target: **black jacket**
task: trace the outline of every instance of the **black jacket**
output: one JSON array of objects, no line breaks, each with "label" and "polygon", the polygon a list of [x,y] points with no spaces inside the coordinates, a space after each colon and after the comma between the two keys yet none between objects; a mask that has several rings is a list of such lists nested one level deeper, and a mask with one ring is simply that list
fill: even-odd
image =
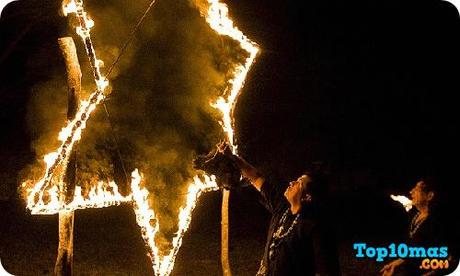
[{"label": "black jacket", "polygon": [[[314,205],[306,204],[302,207],[297,223],[288,236],[283,239],[274,251],[271,258],[269,258],[270,245],[274,231],[276,231],[280,219],[289,207],[289,204],[283,195],[285,186],[276,186],[266,180],[261,189],[261,193],[264,205],[272,213],[263,260],[266,270],[266,275],[274,275],[278,276],[285,275],[300,275],[305,276],[318,274],[321,275],[340,275],[337,254],[333,238],[329,233],[319,217],[319,212],[315,209]],[[296,217],[288,211],[286,223],[289,226]]]}]

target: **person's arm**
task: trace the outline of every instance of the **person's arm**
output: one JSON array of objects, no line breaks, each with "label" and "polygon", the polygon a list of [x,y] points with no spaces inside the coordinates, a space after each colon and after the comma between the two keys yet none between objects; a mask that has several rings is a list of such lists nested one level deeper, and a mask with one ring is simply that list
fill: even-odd
[{"label": "person's arm", "polygon": [[402,258],[398,259],[397,259],[384,266],[380,271],[380,274],[381,272],[383,276],[390,276],[394,274],[396,268],[400,266],[400,265],[404,263],[404,259],[400,259]]},{"label": "person's arm", "polygon": [[262,198],[262,204],[266,207],[269,212],[273,213],[280,208],[284,208],[285,200],[283,200],[283,196],[284,190],[283,186],[277,185],[273,185],[271,181],[264,176],[252,165],[242,158],[233,154],[229,147],[225,144],[218,145],[218,150],[224,154],[228,158],[232,160],[232,161],[240,171],[241,175],[245,178],[249,180],[253,187],[254,187],[259,191]]},{"label": "person's arm", "polygon": [[264,184],[265,180],[265,178],[259,173],[257,169],[245,160],[242,158],[232,153],[229,147],[225,144],[221,144],[220,146],[219,144],[219,150],[232,160],[233,160],[240,170],[241,174],[244,178],[247,178],[254,187],[260,192],[263,184]]},{"label": "person's arm", "polygon": [[243,177],[247,178],[254,187],[259,191],[261,191],[262,186],[265,182],[265,178],[259,173],[257,169],[241,157],[232,154],[232,158],[240,170]]}]

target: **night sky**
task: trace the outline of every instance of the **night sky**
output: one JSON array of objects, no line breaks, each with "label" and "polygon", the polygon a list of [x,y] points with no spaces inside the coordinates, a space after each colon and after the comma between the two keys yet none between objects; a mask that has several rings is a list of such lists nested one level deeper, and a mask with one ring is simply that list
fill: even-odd
[{"label": "night sky", "polygon": [[[438,177],[446,195],[446,206],[451,206],[458,168],[458,107],[460,47],[459,41],[460,21],[458,11],[449,2],[434,0],[404,1],[400,0],[372,1],[299,1],[235,0],[228,3],[232,17],[240,29],[261,47],[261,52],[250,72],[235,112],[236,137],[242,156],[266,173],[285,180],[295,177],[315,161],[326,164],[335,181],[332,185],[340,202],[346,202],[346,197],[351,196],[360,203],[377,198],[384,203],[390,192],[407,193],[419,177],[429,175]],[[65,29],[66,20],[58,16],[57,11],[60,3],[46,0],[22,0],[13,3],[4,10],[0,23],[0,122],[2,126],[0,141],[2,199],[15,200],[20,171],[35,159],[31,144],[34,134],[27,125],[27,112],[33,87],[56,72],[61,57],[49,53],[57,50],[56,38],[70,30]],[[208,145],[201,145],[201,151],[206,150]],[[142,37],[132,43],[142,43]]]},{"label": "night sky", "polygon": [[[341,168],[371,170],[386,177],[422,174],[431,169],[436,170],[448,165],[455,158],[457,117],[453,98],[458,86],[456,79],[458,70],[458,14],[448,3],[440,1],[401,1],[337,3],[329,1],[308,2],[302,7],[276,3],[268,7],[261,1],[260,6],[241,12],[241,17],[248,16],[248,21],[241,20],[241,27],[250,29],[249,34],[265,48],[251,76],[254,80],[247,83],[248,92],[242,96],[239,109],[242,140],[246,139],[253,148],[263,147],[264,160],[273,155],[291,161],[288,166],[302,166],[301,160],[310,161],[319,160],[335,164]],[[267,18],[261,23],[255,23],[252,18]]]},{"label": "night sky", "polygon": [[[458,61],[458,14],[453,6],[443,1],[373,1],[346,3],[331,1],[304,2],[302,6],[272,1],[233,1],[229,4],[233,17],[242,30],[262,47],[262,51],[248,79],[236,111],[236,127],[240,145],[247,158],[275,167],[277,161],[295,169],[288,173],[293,174],[311,161],[321,161],[331,163],[340,168],[370,170],[380,175],[414,177],[430,170],[438,170],[449,166],[455,158],[457,120],[454,97],[458,87],[456,80]],[[20,1],[7,8],[1,20],[2,41],[1,72],[1,118],[4,129],[1,136],[2,156],[15,167],[15,152],[27,155],[29,133],[25,124],[26,104],[30,96],[30,86],[47,77],[46,67],[59,62],[59,57],[46,55],[46,48],[55,47],[54,39],[65,30],[61,25],[66,23],[56,15],[57,3],[38,1]],[[43,70],[33,72],[27,71],[31,57],[40,54]]]}]

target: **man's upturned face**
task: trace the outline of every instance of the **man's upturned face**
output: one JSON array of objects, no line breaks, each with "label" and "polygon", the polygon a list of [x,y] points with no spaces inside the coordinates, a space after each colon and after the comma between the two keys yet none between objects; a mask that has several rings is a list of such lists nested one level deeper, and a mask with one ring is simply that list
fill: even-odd
[{"label": "man's upturned face", "polygon": [[423,206],[429,203],[429,202],[432,198],[432,192],[425,192],[424,188],[424,184],[425,185],[423,181],[419,181],[415,185],[410,192],[411,197],[413,205],[416,207]]},{"label": "man's upturned face", "polygon": [[292,180],[284,193],[284,195],[291,205],[296,204],[300,204],[301,202],[302,196],[305,192],[307,188],[308,183],[312,182],[311,181],[310,177],[307,175],[301,175],[297,180],[293,181]]}]

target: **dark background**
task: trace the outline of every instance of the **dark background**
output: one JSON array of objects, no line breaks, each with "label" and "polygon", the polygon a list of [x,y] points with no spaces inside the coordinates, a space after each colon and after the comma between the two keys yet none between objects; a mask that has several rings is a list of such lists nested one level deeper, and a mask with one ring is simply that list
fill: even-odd
[{"label": "dark background", "polygon": [[[406,215],[400,206],[389,199],[389,193],[406,194],[420,176],[434,175],[442,186],[442,203],[447,225],[459,227],[452,222],[459,214],[455,205],[458,164],[458,120],[456,94],[459,90],[458,74],[460,21],[457,10],[446,1],[300,1],[296,3],[281,1],[243,0],[228,3],[233,19],[245,34],[260,45],[262,50],[249,74],[235,112],[237,137],[241,154],[265,173],[285,181],[298,176],[308,165],[321,163],[328,169],[331,180],[330,193],[333,200],[329,203],[336,214],[329,219],[334,223],[340,241],[344,241],[341,255],[351,254],[347,242],[366,240],[383,242],[401,238],[406,230]],[[20,257],[21,248],[9,252],[6,248],[23,237],[16,233],[21,229],[30,227],[29,239],[33,240],[37,230],[45,236],[55,225],[55,217],[32,218],[25,213],[16,193],[19,171],[34,159],[25,120],[27,103],[30,96],[29,88],[47,74],[47,69],[37,72],[26,71],[31,55],[40,49],[57,47],[54,43],[63,31],[61,27],[65,22],[56,12],[60,4],[53,1],[21,1],[10,4],[4,11],[0,23],[1,38],[0,45],[0,122],[2,126],[0,139],[2,215],[2,249],[0,257],[11,262],[11,267],[22,267],[13,260]],[[241,275],[254,275],[265,237],[264,225],[269,217],[256,203],[257,195],[253,190],[246,188],[234,193],[231,208],[235,242],[247,239],[245,244],[255,248],[256,255],[244,256],[245,250],[234,245],[238,268],[243,260],[251,259],[248,271],[241,271]],[[207,195],[198,209],[191,231],[197,238],[184,242],[184,252],[196,252],[209,233],[218,247],[218,218],[207,221],[200,212],[219,215],[219,200],[217,195]],[[90,216],[113,218],[124,229],[123,222],[116,219],[129,211],[110,208],[108,215],[92,209],[83,216],[81,224],[98,225]],[[342,255],[342,268],[350,275],[355,275],[360,266]],[[188,260],[178,255],[178,269],[184,273]],[[43,55],[50,67],[59,62],[59,57]],[[132,217],[129,225],[133,234],[137,235]],[[54,253],[56,246],[42,245]],[[95,230],[95,237],[104,235]],[[138,248],[143,247],[137,238]],[[248,241],[257,241],[253,246]],[[192,241],[198,241],[195,248]],[[52,255],[48,262],[53,263]]]}]

